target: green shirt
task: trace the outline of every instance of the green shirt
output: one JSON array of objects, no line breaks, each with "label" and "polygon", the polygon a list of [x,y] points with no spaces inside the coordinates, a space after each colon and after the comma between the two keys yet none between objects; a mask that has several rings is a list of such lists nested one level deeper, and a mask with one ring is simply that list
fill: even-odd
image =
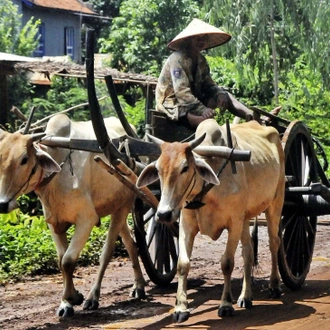
[{"label": "green shirt", "polygon": [[218,86],[212,79],[210,75],[210,69],[205,57],[200,52],[195,64],[187,52],[180,50],[172,53],[166,61],[159,77],[156,89],[156,110],[166,113],[172,120],[178,120],[179,117],[184,116],[189,112],[196,115],[201,115],[205,109],[209,99],[217,97],[224,89]]}]

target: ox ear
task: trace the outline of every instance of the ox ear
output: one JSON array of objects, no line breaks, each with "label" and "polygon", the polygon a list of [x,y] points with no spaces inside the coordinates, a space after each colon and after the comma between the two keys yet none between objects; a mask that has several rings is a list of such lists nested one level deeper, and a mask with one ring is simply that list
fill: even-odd
[{"label": "ox ear", "polygon": [[137,188],[141,188],[155,182],[159,179],[158,172],[155,166],[155,161],[144,168],[139,176],[137,181],[136,184]]},{"label": "ox ear", "polygon": [[220,182],[213,170],[204,160],[196,158],[195,161],[195,168],[200,177],[207,182],[211,183],[215,185],[219,185],[221,183]]},{"label": "ox ear", "polygon": [[40,147],[35,146],[36,152],[36,156],[38,164],[42,167],[41,168],[48,172],[59,172],[61,169],[60,165],[46,152],[39,148]]}]

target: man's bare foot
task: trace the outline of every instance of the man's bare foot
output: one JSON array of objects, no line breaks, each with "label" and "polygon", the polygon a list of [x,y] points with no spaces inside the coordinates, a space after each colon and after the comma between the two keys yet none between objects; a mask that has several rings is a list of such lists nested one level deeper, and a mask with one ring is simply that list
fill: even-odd
[{"label": "man's bare foot", "polygon": [[[274,115],[272,116],[277,116],[282,108],[282,106],[277,106],[279,107],[276,107],[269,112],[269,114]],[[272,118],[267,116],[262,116],[262,120],[265,122],[270,123],[272,120]]]},{"label": "man's bare foot", "polygon": [[280,111],[282,108],[282,106],[279,106],[275,108],[270,111],[270,115],[271,114],[275,116],[277,116]]}]

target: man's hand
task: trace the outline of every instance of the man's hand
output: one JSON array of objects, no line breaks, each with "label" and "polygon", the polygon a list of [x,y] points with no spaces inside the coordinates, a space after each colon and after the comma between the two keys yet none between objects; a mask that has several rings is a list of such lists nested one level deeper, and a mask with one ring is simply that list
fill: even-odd
[{"label": "man's hand", "polygon": [[224,93],[219,94],[217,98],[217,107],[222,111],[224,111],[228,109],[229,107],[229,97],[227,93],[226,92],[222,92]]},{"label": "man's hand", "polygon": [[212,118],[214,117],[216,113],[214,109],[208,108],[207,108],[203,111],[202,116],[205,119]]}]

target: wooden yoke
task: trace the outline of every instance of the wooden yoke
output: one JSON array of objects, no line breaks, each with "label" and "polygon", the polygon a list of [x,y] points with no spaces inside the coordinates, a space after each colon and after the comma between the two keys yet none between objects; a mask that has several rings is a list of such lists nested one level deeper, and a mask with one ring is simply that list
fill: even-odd
[{"label": "wooden yoke", "polygon": [[103,169],[107,170],[110,174],[114,175],[117,179],[134,192],[140,199],[144,200],[147,204],[156,209],[158,205],[158,200],[147,187],[145,187],[138,189],[135,184],[138,178],[136,174],[122,161],[118,158],[115,164],[107,164],[100,156],[96,156],[94,159]]}]

